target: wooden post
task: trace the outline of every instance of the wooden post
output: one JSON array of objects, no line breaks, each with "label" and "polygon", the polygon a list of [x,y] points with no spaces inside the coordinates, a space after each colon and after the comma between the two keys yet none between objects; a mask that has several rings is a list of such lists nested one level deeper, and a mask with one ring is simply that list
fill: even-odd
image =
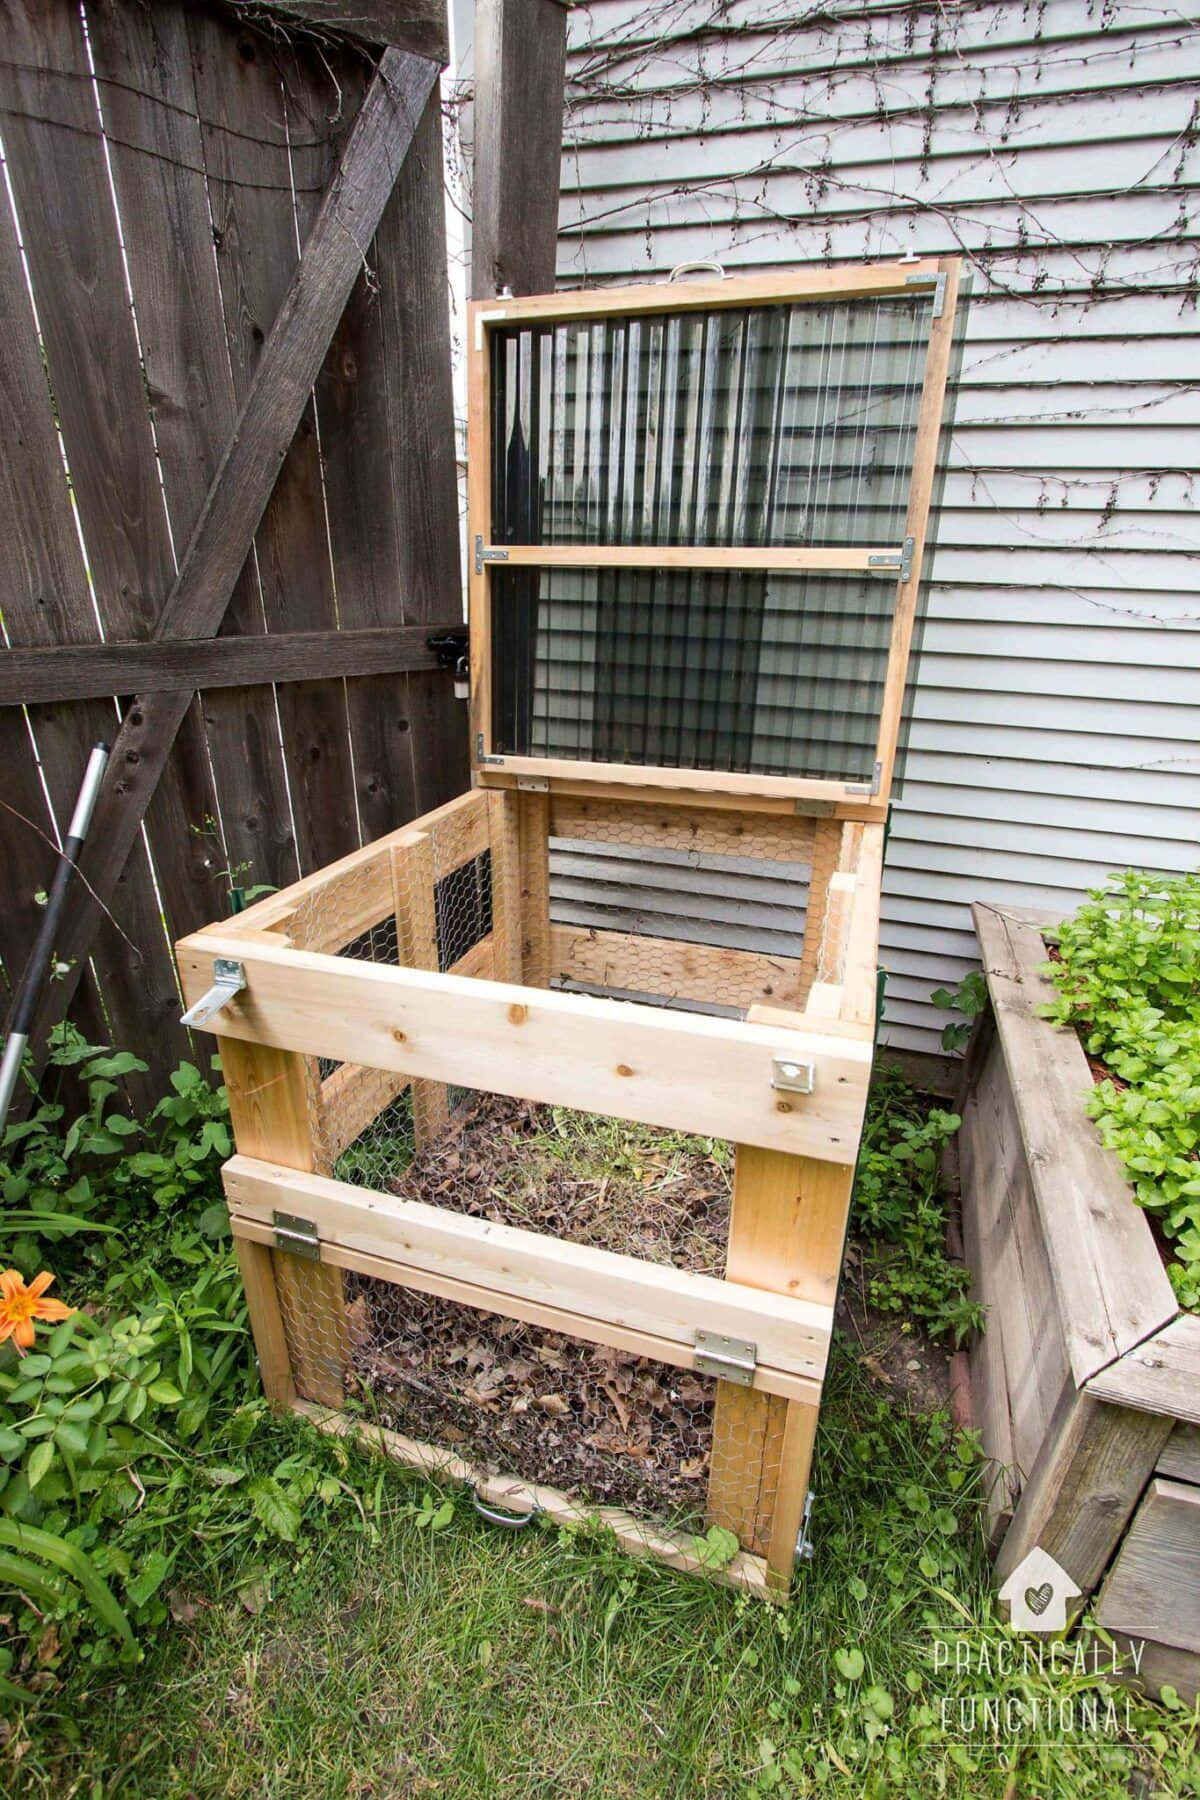
[{"label": "wooden post", "polygon": [[817,975],[826,922],[830,883],[838,867],[842,845],[842,824],[836,820],[821,818],[815,822],[799,981],[800,995],[805,997]]},{"label": "wooden post", "polygon": [[498,789],[488,792],[488,824],[490,851],[493,958],[494,978],[499,981],[521,983],[523,975],[521,901],[521,854],[519,809],[520,795],[509,790]]},{"label": "wooden post", "polygon": [[515,295],[551,292],[555,285],[565,62],[566,8],[557,0],[477,0],[475,12],[474,198],[472,224],[472,298],[488,298],[507,289]]},{"label": "wooden post", "polygon": [[549,985],[551,966],[548,847],[549,833],[549,793],[522,792],[517,795],[519,811],[521,929],[523,980],[527,985],[545,987]]},{"label": "wooden post", "polygon": [[[435,897],[435,877],[432,839],[425,833],[415,831],[405,834],[392,849],[392,870],[399,959],[403,966],[435,970],[439,968]],[[414,1141],[418,1150],[438,1135],[446,1126],[450,1117],[446,1084],[418,1078],[411,1083]]]},{"label": "wooden post", "polygon": [[[340,1408],[350,1352],[341,1269],[320,1262],[239,1243],[238,1250],[264,1389],[275,1407],[289,1406],[296,1392],[319,1404]],[[315,1134],[315,1069],[307,1057],[242,1040],[217,1039],[237,1147],[241,1153],[303,1171],[325,1173]]]},{"label": "wooden post", "polygon": [[[833,1305],[837,1294],[854,1168],[739,1144],[737,1148],[726,1277],[754,1287]],[[767,1555],[769,1584],[778,1592],[788,1589],[807,1492],[819,1408],[723,1382],[718,1383],[708,1507],[713,1521],[735,1532],[744,1546]]]}]

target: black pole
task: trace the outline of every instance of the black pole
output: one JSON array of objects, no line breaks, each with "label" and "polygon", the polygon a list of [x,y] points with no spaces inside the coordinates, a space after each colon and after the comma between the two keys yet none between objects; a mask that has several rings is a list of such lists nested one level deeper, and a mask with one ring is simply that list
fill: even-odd
[{"label": "black pole", "polygon": [[11,1024],[0,1067],[0,1135],[4,1129],[19,1076],[30,1031],[45,984],[71,878],[85,841],[109,756],[109,747],[102,742],[93,747],[54,875],[39,932],[20,981],[12,1011]]}]

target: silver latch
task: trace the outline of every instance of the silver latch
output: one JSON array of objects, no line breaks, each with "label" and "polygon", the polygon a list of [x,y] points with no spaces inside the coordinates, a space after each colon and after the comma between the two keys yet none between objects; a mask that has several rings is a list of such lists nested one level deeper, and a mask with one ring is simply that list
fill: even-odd
[{"label": "silver latch", "polygon": [[482,574],[485,564],[496,562],[506,562],[510,559],[508,549],[486,546],[482,534],[476,534],[474,544],[475,573]]},{"label": "silver latch", "polygon": [[810,1535],[810,1526],[814,1497],[813,1490],[808,1489],[801,1524],[797,1540],[795,1554],[796,1560],[809,1561],[814,1560],[815,1548]]},{"label": "silver latch", "polygon": [[812,1095],[815,1088],[815,1063],[810,1060],[805,1060],[783,1055],[776,1055],[772,1060],[772,1088],[781,1091]]},{"label": "silver latch", "polygon": [[712,1331],[698,1330],[695,1339],[695,1367],[697,1371],[715,1376],[737,1385],[752,1387],[756,1368],[756,1343]]},{"label": "silver latch", "polygon": [[319,1236],[315,1224],[307,1218],[276,1211],[272,1213],[275,1238],[275,1248],[309,1260],[319,1260],[320,1254]]},{"label": "silver latch", "polygon": [[238,959],[214,958],[212,987],[182,1015],[180,1023],[185,1026],[203,1026],[220,1011],[238,993],[247,987],[244,965]]}]

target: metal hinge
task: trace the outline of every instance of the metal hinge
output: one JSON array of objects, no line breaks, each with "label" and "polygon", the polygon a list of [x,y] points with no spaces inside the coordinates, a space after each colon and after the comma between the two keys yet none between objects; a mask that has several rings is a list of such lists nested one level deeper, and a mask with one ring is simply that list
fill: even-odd
[{"label": "metal hinge", "polygon": [[874,765],[871,783],[845,783],[845,791],[847,795],[861,795],[874,798],[880,792],[882,783],[882,766],[881,761],[877,760]]},{"label": "metal hinge", "polygon": [[518,776],[516,785],[519,791],[540,793],[549,791],[549,781],[547,777],[524,776]]},{"label": "metal hinge", "polygon": [[906,286],[916,286],[933,285],[933,300],[932,319],[942,318],[945,309],[946,275],[943,270],[934,276],[926,274],[912,275],[906,276]]},{"label": "metal hinge", "polygon": [[315,1224],[306,1218],[277,1211],[273,1211],[273,1223],[275,1238],[275,1248],[309,1260],[319,1260],[320,1254],[319,1236]]},{"label": "metal hinge", "polygon": [[816,1071],[814,1062],[777,1054],[772,1060],[772,1089],[803,1094],[813,1094],[815,1087]]},{"label": "metal hinge", "polygon": [[814,1495],[813,1490],[808,1489],[800,1529],[798,1535],[795,1552],[795,1560],[812,1561],[815,1554],[815,1547],[809,1534]]},{"label": "metal hinge", "polygon": [[872,569],[897,570],[900,583],[907,583],[911,578],[915,553],[915,539],[908,535],[903,541],[901,549],[896,552],[886,552],[868,555],[868,567]]},{"label": "metal hinge", "polygon": [[215,957],[213,965],[213,986],[180,1017],[183,1026],[203,1026],[247,985],[244,966],[240,960]]},{"label": "metal hinge", "polygon": [[713,1375],[737,1385],[752,1386],[757,1363],[756,1343],[712,1331],[698,1330],[695,1339],[695,1368],[700,1372]]},{"label": "metal hinge", "polygon": [[504,761],[504,757],[486,754],[484,735],[480,731],[476,738],[476,761],[481,765],[501,765]]},{"label": "metal hinge", "polygon": [[496,562],[506,562],[510,559],[508,549],[486,546],[482,534],[476,534],[474,542],[475,572],[481,575],[485,564]]}]

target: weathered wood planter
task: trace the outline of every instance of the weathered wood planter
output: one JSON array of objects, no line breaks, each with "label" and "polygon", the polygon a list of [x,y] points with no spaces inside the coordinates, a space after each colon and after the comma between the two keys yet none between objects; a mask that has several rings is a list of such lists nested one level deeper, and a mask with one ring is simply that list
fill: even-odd
[{"label": "weathered wood planter", "polygon": [[1056,1559],[1095,1606],[1098,1621],[1120,1639],[1146,1640],[1140,1671],[1151,1686],[1167,1681],[1193,1695],[1200,1679],[1200,1318],[1180,1312],[1145,1215],[1084,1109],[1093,1078],[1076,1036],[1038,1016],[1053,990],[1041,972],[1051,916],[979,905],[974,912],[991,1003],[969,1050],[960,1144],[966,1253],[988,1321],[971,1354],[975,1415],[997,1474],[991,1498],[998,1578],[1003,1581],[1036,1543]]}]

